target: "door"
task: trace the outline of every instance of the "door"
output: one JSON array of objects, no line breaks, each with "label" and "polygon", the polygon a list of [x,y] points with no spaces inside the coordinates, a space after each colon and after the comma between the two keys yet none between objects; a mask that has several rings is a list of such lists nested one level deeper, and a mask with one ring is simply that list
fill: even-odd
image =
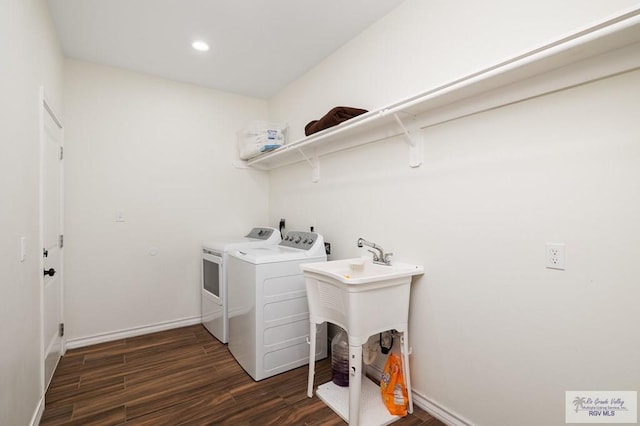
[{"label": "door", "polygon": [[201,297],[202,323],[209,331],[213,335],[223,343],[227,342],[226,306],[225,297],[226,299],[224,280],[224,274],[222,253],[218,253],[204,248],[202,256],[202,292]]},{"label": "door", "polygon": [[202,279],[203,285],[203,289],[213,296],[218,304],[222,304],[221,300],[222,296],[221,292],[222,286],[222,255],[218,253],[204,249],[203,257]]},{"label": "door", "polygon": [[42,337],[44,380],[44,390],[48,387],[57,364],[63,352],[62,299],[63,286],[62,279],[62,250],[63,246],[62,223],[62,169],[63,147],[63,128],[43,96],[42,101],[41,128],[41,230],[42,252],[42,303],[41,307],[42,327]]}]

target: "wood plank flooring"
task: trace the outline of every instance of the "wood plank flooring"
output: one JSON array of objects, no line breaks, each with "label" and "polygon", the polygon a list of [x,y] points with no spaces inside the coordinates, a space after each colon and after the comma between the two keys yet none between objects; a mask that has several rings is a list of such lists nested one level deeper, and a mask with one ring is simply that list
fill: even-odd
[{"label": "wood plank flooring", "polygon": [[[71,350],[62,358],[46,394],[46,406],[40,425],[213,425],[218,424],[241,425],[343,425],[346,423],[314,395],[311,399],[306,397],[307,366],[258,382],[253,381],[236,362],[226,347],[214,338],[200,325],[197,325]],[[443,424],[416,407],[414,413],[393,424],[439,426]],[[330,380],[330,359],[317,362],[315,386]]]}]

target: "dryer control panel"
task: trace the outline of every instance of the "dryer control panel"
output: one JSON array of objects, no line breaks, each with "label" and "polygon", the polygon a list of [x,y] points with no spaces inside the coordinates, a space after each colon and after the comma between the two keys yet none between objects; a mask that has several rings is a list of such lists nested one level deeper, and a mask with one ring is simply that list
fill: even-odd
[{"label": "dryer control panel", "polygon": [[317,243],[320,238],[318,234],[314,232],[296,231],[289,231],[279,245],[303,250],[308,250],[314,246],[314,243]]},{"label": "dryer control panel", "polygon": [[274,228],[262,227],[255,227],[244,237],[263,240],[267,240],[272,235],[275,230]]}]

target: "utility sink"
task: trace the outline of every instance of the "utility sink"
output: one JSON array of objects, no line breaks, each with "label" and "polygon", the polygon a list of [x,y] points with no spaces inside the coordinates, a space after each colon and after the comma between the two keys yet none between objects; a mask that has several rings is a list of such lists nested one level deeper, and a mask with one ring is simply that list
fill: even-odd
[{"label": "utility sink", "polygon": [[387,282],[392,283],[397,282],[397,279],[423,274],[425,269],[422,266],[399,263],[394,263],[391,265],[383,265],[374,263],[369,259],[353,258],[355,259],[348,259],[324,262],[319,262],[301,265],[302,270],[306,273],[311,273],[314,275],[321,275],[344,284],[353,285]]},{"label": "utility sink", "polygon": [[[412,276],[425,273],[422,266],[397,263],[390,265],[375,264],[371,259],[350,259],[302,264],[309,307],[310,343],[309,371],[307,396],[312,397],[315,368],[314,360],[316,335],[316,326],[325,322],[330,322],[343,328],[348,333],[349,349],[349,387],[347,391],[330,382],[318,387],[317,396],[350,424],[377,425],[387,425],[400,418],[389,414],[380,397],[379,386],[366,382],[362,393],[362,347],[370,336],[388,330],[395,330],[402,334],[400,347],[403,358],[403,370],[407,388],[411,389],[409,364],[408,317]],[[412,396],[408,390],[409,412],[413,410]]]},{"label": "utility sink", "polygon": [[355,335],[363,339],[362,345],[370,335],[395,328],[397,330],[406,329],[412,277],[425,273],[422,266],[397,263],[390,265],[381,265],[373,263],[370,259],[355,258],[335,261],[308,263],[300,266],[304,273],[311,322],[318,324],[327,321],[339,325],[349,333],[351,341]]}]

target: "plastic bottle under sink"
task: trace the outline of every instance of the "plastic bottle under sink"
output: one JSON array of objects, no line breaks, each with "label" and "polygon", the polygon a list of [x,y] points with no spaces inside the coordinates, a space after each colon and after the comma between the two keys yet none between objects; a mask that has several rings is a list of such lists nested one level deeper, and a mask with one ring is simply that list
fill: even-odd
[{"label": "plastic bottle under sink", "polygon": [[343,387],[349,386],[349,353],[348,338],[347,333],[341,329],[333,338],[331,343],[332,369],[332,380],[334,384]]}]

